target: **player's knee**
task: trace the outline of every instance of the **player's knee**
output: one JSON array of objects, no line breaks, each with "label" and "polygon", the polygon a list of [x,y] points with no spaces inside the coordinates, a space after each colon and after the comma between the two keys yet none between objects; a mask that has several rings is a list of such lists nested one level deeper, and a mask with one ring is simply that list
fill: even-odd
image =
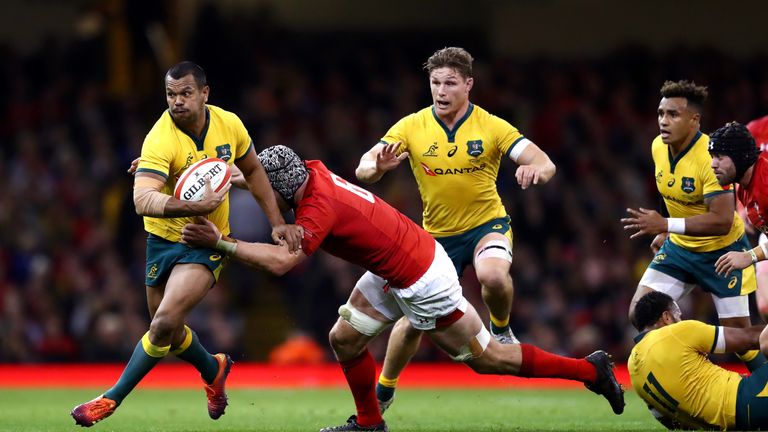
[{"label": "player's knee", "polygon": [[479,283],[493,292],[500,293],[507,293],[512,291],[512,279],[510,273],[503,268],[493,267],[487,267],[476,272]]},{"label": "player's knee", "polygon": [[163,340],[170,339],[183,325],[177,319],[165,314],[156,314],[152,320],[149,331],[154,340]]},{"label": "player's knee", "polygon": [[337,323],[331,330],[329,333],[329,342],[334,352],[339,360],[346,360],[354,357],[364,350],[366,342],[363,335],[353,330],[345,329]]}]

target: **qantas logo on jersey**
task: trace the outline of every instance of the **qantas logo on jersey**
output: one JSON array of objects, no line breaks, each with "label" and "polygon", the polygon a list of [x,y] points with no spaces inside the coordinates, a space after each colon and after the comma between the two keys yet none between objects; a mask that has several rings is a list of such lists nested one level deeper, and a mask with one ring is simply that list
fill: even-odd
[{"label": "qantas logo on jersey", "polygon": [[435,168],[433,169],[424,163],[420,162],[421,167],[422,167],[427,175],[432,176],[450,175],[459,174],[470,174],[475,172],[484,170],[487,164],[483,163],[477,166],[458,168]]}]

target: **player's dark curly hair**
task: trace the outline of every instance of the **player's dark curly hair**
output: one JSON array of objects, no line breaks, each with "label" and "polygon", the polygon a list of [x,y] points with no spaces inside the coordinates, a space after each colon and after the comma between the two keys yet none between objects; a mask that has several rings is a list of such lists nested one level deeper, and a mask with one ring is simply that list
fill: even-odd
[{"label": "player's dark curly hair", "polygon": [[704,103],[708,96],[708,90],[706,86],[697,86],[694,82],[685,80],[675,81],[671,81],[667,80],[662,86],[660,92],[662,97],[667,98],[672,98],[679,97],[686,98],[688,102],[688,106],[701,115],[701,113]]},{"label": "player's dark curly hair", "polygon": [[438,68],[447,67],[454,69],[465,78],[472,77],[472,68],[473,58],[465,49],[458,47],[447,47],[435,52],[427,61],[424,65],[424,69],[429,73]]},{"label": "player's dark curly hair", "polygon": [[207,85],[207,77],[202,67],[195,63],[190,61],[183,61],[173,66],[167,71],[166,76],[176,80],[188,75],[192,75],[199,89]]},{"label": "player's dark curly hair", "polygon": [[652,291],[640,298],[635,307],[633,324],[638,331],[642,331],[657,322],[664,312],[670,310],[674,300],[668,295],[664,293],[656,291]]},{"label": "player's dark curly hair", "polygon": [[734,121],[727,124],[711,133],[708,148],[711,155],[721,155],[730,157],[733,162],[736,169],[736,174],[735,181],[739,182],[742,178],[745,172],[756,162],[759,155],[759,151],[756,145],[753,137],[747,128],[739,123]]}]

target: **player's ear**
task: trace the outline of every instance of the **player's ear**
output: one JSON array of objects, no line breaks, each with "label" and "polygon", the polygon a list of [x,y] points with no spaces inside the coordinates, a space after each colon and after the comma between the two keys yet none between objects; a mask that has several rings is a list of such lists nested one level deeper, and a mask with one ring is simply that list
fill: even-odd
[{"label": "player's ear", "polygon": [[468,92],[472,89],[474,82],[474,81],[472,77],[468,77],[466,80],[467,88],[467,92]]},{"label": "player's ear", "polygon": [[204,102],[205,104],[206,102],[207,104],[210,91],[210,87],[207,85],[206,85],[202,88],[201,92],[203,96]]}]

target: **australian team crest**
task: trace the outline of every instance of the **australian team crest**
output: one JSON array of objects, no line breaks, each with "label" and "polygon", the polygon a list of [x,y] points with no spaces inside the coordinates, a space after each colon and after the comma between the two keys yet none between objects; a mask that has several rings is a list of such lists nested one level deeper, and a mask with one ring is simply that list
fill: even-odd
[{"label": "australian team crest", "polygon": [[695,183],[695,179],[690,177],[682,177],[681,189],[686,193],[690,193],[694,192],[696,188]]},{"label": "australian team crest", "polygon": [[475,158],[482,154],[484,150],[482,140],[472,140],[467,142],[467,153],[471,156]]},{"label": "australian team crest", "polygon": [[231,151],[230,144],[222,144],[224,145],[216,146],[216,149],[217,157],[225,161],[227,161],[231,158],[232,154]]}]

